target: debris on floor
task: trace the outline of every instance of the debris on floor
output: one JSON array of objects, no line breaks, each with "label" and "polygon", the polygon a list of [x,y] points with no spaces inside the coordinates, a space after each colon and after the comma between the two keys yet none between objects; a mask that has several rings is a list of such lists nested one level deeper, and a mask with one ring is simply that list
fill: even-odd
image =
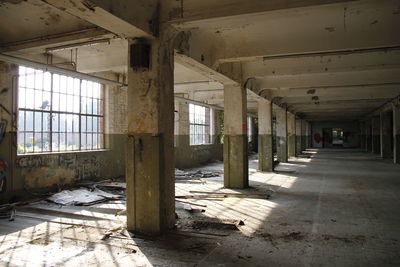
[{"label": "debris on floor", "polygon": [[205,209],[201,208],[196,208],[192,206],[194,206],[197,204],[183,203],[178,202],[177,204],[176,202],[176,209],[182,209],[190,213],[195,213],[199,212],[201,213],[206,211]]},{"label": "debris on floor", "polygon": [[183,180],[197,178],[206,178],[217,177],[221,176],[221,172],[217,171],[204,171],[200,170],[194,171],[190,171],[186,172],[178,169],[175,169],[175,178],[178,180]]},{"label": "debris on floor", "polygon": [[252,198],[269,199],[271,196],[273,192],[272,190],[268,190],[268,191],[260,193],[238,193],[220,192],[198,191],[189,191],[189,193],[194,193],[190,195],[181,195],[175,196],[175,198],[192,199],[216,199],[214,200],[222,199],[230,197],[243,198]]},{"label": "debris on floor", "polygon": [[119,195],[108,193],[97,188],[92,191],[84,188],[79,189],[75,190],[69,191],[71,190],[65,190],[55,194],[48,198],[46,200],[62,205],[67,205],[86,206],[95,204],[110,200],[122,199],[123,197]]}]

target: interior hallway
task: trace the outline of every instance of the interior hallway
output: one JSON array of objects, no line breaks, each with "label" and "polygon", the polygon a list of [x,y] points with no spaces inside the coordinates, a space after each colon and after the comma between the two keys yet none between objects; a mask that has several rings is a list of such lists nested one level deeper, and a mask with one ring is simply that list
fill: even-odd
[{"label": "interior hallway", "polygon": [[[270,200],[275,206],[265,218],[260,228],[249,238],[245,238],[240,234],[232,235],[203,261],[204,265],[222,263],[231,258],[232,265],[240,262],[260,266],[398,266],[400,262],[400,251],[398,226],[400,218],[399,192],[400,182],[400,166],[391,164],[390,160],[381,160],[377,156],[357,150],[329,149],[310,149],[306,152],[311,157],[292,159],[288,164],[282,164],[276,169],[284,171],[279,174],[267,177],[264,181],[277,191]],[[255,186],[254,177],[261,174],[252,175],[251,184]]]},{"label": "interior hallway", "polygon": [[[400,264],[400,251],[398,226],[400,218],[399,206],[400,166],[359,150],[341,149],[309,149],[302,155],[278,166],[275,173],[262,173],[255,170],[257,160],[250,160],[250,189],[238,190],[222,189],[222,177],[203,179],[204,183],[176,181],[176,195],[186,195],[195,190],[204,191],[252,193],[261,192],[271,189],[275,191],[269,199],[255,198],[229,197],[222,200],[189,200],[200,205],[206,205],[204,213],[190,213],[180,208],[177,202],[178,229],[158,238],[127,237],[113,234],[109,239],[101,240],[106,230],[116,226],[125,220],[124,216],[113,216],[114,210],[124,208],[121,202],[99,204],[94,207],[59,207],[41,202],[18,208],[15,220],[12,224],[4,220],[0,220],[0,263],[6,266],[71,266],[82,265],[127,266],[132,263],[138,266],[267,266],[395,266]],[[243,220],[244,225],[237,226],[240,231],[225,229],[213,229],[201,224],[190,232],[190,220],[209,217]],[[217,163],[201,167],[206,170],[222,170],[223,164]],[[97,216],[91,221],[89,216]]]}]

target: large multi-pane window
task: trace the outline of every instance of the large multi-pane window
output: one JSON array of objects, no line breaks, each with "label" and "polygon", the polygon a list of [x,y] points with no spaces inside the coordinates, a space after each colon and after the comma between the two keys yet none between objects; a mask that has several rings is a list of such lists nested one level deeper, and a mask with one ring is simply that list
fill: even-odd
[{"label": "large multi-pane window", "polygon": [[190,135],[190,145],[196,145],[207,144],[211,143],[210,132],[210,109],[206,107],[192,104],[189,104],[189,113]]},{"label": "large multi-pane window", "polygon": [[95,150],[104,148],[104,90],[101,84],[94,82],[20,66],[19,68],[18,89],[18,154],[49,152],[78,151],[81,150]]}]

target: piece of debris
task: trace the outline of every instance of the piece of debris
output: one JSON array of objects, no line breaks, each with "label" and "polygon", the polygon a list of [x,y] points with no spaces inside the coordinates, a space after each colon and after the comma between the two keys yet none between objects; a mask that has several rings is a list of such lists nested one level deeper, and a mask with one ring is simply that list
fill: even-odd
[{"label": "piece of debris", "polygon": [[192,198],[212,197],[215,198],[221,197],[225,198],[228,197],[247,198],[256,198],[269,199],[273,192],[272,190],[268,190],[267,192],[263,193],[231,193],[219,192],[199,191],[189,191],[190,193],[201,194],[206,194],[204,195],[194,195],[190,197]]},{"label": "piece of debris", "polygon": [[193,206],[206,207],[207,207],[207,205],[199,204],[191,202],[187,202],[180,200],[176,199],[175,201],[186,204],[189,204]]},{"label": "piece of debris", "polygon": [[106,232],[101,238],[101,240],[105,240],[111,237],[112,233],[113,232]]},{"label": "piece of debris", "polygon": [[304,239],[305,236],[299,232],[291,232],[287,234],[282,237],[286,240],[299,240]]},{"label": "piece of debris", "polygon": [[177,169],[175,169],[175,178],[178,180],[183,180],[197,178],[204,178],[219,177],[221,174],[221,172],[217,171],[204,171],[200,170],[196,171],[191,171],[187,172]]},{"label": "piece of debris", "polygon": [[69,191],[71,190],[65,190],[55,194],[48,198],[46,200],[62,205],[69,205],[86,206],[91,205],[109,200],[120,199],[122,198],[122,196],[109,193],[103,191],[95,188],[92,192],[86,189],[82,188],[75,190]]},{"label": "piece of debris", "polygon": [[127,213],[126,209],[122,210],[121,210],[117,212],[116,212],[115,216],[122,215],[127,215]]}]

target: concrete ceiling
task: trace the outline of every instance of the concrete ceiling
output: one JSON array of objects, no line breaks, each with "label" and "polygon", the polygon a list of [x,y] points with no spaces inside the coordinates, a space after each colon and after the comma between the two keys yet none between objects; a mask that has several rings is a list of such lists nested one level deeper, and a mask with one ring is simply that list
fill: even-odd
[{"label": "concrete ceiling", "polygon": [[[241,84],[245,84],[255,93],[248,93],[248,108],[254,112],[257,107],[257,95],[266,96],[275,103],[288,108],[291,112],[310,120],[344,119],[349,120],[359,119],[370,113],[390,99],[400,94],[400,36],[398,32],[400,24],[400,0],[379,0],[288,1],[241,1],[237,0],[203,1],[187,0],[163,17],[166,23],[189,34],[188,49],[185,54],[212,70],[218,71]],[[135,29],[127,29],[126,21],[134,19],[122,15],[121,29],[116,29],[115,24],[102,21],[94,14],[87,16],[73,6],[63,2],[50,1],[51,5],[39,0],[23,1],[13,0],[0,2],[0,51],[12,53],[31,58],[35,55],[43,54],[46,48],[91,40],[110,38],[109,43],[78,47],[77,71],[89,73],[107,71],[126,73],[127,42],[123,37],[124,33],[135,32]],[[175,93],[200,101],[223,106],[223,87],[222,82],[197,68],[175,62]],[[53,52],[55,59],[71,61],[71,50]],[[103,13],[107,10],[102,1],[96,0]],[[164,1],[173,7],[177,5],[176,1]],[[123,12],[119,5],[114,13]],[[13,20],[13,27],[6,27]],[[14,14],[19,14],[17,21]]]}]

